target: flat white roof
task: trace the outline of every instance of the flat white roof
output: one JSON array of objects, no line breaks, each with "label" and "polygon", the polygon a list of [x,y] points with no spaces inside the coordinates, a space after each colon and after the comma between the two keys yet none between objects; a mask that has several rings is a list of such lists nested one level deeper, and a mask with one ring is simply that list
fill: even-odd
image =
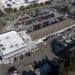
[{"label": "flat white roof", "polygon": [[5,55],[13,52],[14,51],[24,47],[25,45],[26,47],[26,43],[24,43],[24,42],[21,38],[16,31],[10,31],[12,32],[5,33],[0,35],[0,49],[2,53],[2,55]]}]

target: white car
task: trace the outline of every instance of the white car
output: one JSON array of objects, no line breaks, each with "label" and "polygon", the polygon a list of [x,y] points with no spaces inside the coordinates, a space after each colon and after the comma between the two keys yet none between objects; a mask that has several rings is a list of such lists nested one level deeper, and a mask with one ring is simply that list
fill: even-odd
[{"label": "white car", "polygon": [[15,72],[11,73],[11,75],[19,75],[17,71],[13,71]]}]

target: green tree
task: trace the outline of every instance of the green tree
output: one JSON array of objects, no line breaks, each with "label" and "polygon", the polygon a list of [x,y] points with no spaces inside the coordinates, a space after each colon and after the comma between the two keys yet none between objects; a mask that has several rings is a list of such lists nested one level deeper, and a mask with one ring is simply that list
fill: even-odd
[{"label": "green tree", "polygon": [[64,14],[65,13],[69,12],[69,7],[67,6],[66,5],[63,9]]},{"label": "green tree", "polygon": [[15,8],[14,7],[13,12],[17,12],[17,8]]},{"label": "green tree", "polygon": [[64,63],[61,63],[59,66],[59,68],[58,73],[59,71],[58,75],[68,75],[68,71],[66,67],[65,68]]},{"label": "green tree", "polygon": [[66,70],[61,70],[63,71],[60,71],[58,75],[68,75],[68,72],[64,71]]},{"label": "green tree", "polygon": [[39,4],[37,3],[35,3],[30,6],[35,7],[39,6]]},{"label": "green tree", "polygon": [[13,11],[13,9],[11,8],[5,8],[4,10],[8,13],[14,12]]},{"label": "green tree", "polygon": [[26,6],[26,9],[32,8],[30,6]]},{"label": "green tree", "polygon": [[19,10],[24,11],[25,9],[24,5],[23,7],[22,5],[19,9]]},{"label": "green tree", "polygon": [[73,50],[70,57],[70,71],[74,71],[75,73],[75,50]]},{"label": "green tree", "polygon": [[51,4],[51,1],[46,1],[45,3],[46,5]]},{"label": "green tree", "polygon": [[45,4],[41,3],[39,4],[42,6]]},{"label": "green tree", "polygon": [[3,15],[5,14],[1,11],[3,10],[0,10],[0,17]]}]

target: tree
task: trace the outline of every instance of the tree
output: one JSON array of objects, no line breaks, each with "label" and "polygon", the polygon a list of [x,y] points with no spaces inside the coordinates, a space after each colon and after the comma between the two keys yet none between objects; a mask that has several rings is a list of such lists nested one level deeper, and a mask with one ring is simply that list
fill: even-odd
[{"label": "tree", "polygon": [[11,8],[5,8],[4,10],[8,13],[14,12],[13,11],[13,9]]},{"label": "tree", "polygon": [[41,3],[39,4],[42,6],[45,4]]},{"label": "tree", "polygon": [[62,72],[61,70],[58,75],[68,75],[68,71],[67,73],[63,68]]},{"label": "tree", "polygon": [[17,12],[17,8],[15,8],[14,7],[13,12]]},{"label": "tree", "polygon": [[74,71],[75,73],[75,50],[73,50],[70,57],[70,71]]},{"label": "tree", "polygon": [[[59,69],[59,75],[68,75],[69,72],[75,72],[75,50],[71,51],[73,52],[69,52],[71,53],[69,61],[69,65],[67,65],[67,63],[63,65],[63,66],[62,68],[60,64],[61,69],[60,67]],[[65,66],[66,65],[68,66]]]},{"label": "tree", "polygon": [[19,10],[24,11],[25,9],[24,5],[23,7],[22,5],[19,9]]},{"label": "tree", "polygon": [[1,11],[3,10],[0,10],[0,17],[4,15],[5,14]]},{"label": "tree", "polygon": [[50,2],[52,1],[46,1],[45,4],[47,4],[47,5],[52,3]]},{"label": "tree", "polygon": [[50,0],[51,4],[54,0]]},{"label": "tree", "polygon": [[26,9],[32,8],[30,6],[26,6]]},{"label": "tree", "polygon": [[35,7],[39,6],[39,4],[37,3],[35,3],[30,6]]},{"label": "tree", "polygon": [[65,13],[69,12],[69,7],[67,6],[66,5],[63,9],[64,14]]},{"label": "tree", "polygon": [[59,71],[58,75],[68,75],[68,71],[66,67],[65,68],[64,63],[61,63],[59,66],[59,68],[58,73]]}]

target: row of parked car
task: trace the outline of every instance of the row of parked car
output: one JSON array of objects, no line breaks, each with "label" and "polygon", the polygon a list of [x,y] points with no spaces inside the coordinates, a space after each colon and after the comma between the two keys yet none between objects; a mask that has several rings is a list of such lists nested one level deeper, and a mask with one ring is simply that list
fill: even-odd
[{"label": "row of parked car", "polygon": [[[17,28],[22,27],[20,28],[24,27],[23,28],[25,27],[27,30],[27,32],[32,32],[30,31],[38,30],[38,29],[46,27],[52,24],[54,24],[64,20],[64,16],[61,15],[61,14],[54,12],[53,11],[49,9],[44,9],[46,10],[36,10],[28,13],[24,16],[18,18],[18,21],[14,24],[14,28],[17,27]],[[59,14],[59,15],[58,16],[58,14]],[[21,25],[21,26],[20,27],[20,25]]]},{"label": "row of parked car", "polygon": [[41,23],[31,25],[27,28],[28,32],[34,31],[39,29],[44,28],[51,25],[58,23],[64,20],[64,17],[62,16],[57,18],[53,19],[55,18],[49,19],[46,21],[44,21]]}]

